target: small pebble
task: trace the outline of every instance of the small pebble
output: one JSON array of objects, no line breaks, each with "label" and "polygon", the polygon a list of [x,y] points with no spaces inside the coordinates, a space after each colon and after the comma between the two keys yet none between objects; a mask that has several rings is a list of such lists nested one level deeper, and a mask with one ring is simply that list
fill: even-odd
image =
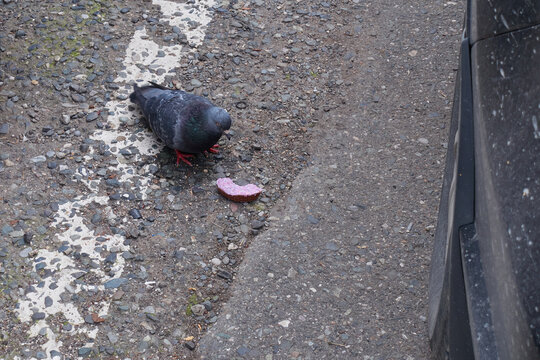
[{"label": "small pebble", "polygon": [[308,214],[307,219],[311,224],[318,224],[319,222],[319,220],[313,216]]},{"label": "small pebble", "polygon": [[0,124],[0,134],[4,134],[2,135],[8,134],[10,125],[7,123],[4,123]]},{"label": "small pebble", "polygon": [[221,270],[217,272],[217,276],[226,280],[228,280],[232,279],[232,274],[224,270]]},{"label": "small pebble", "polygon": [[78,355],[81,356],[85,356],[90,354],[92,350],[92,348],[86,347],[82,347],[78,349]]},{"label": "small pebble", "polygon": [[115,278],[117,279],[112,279],[104,283],[105,290],[106,289],[110,289],[117,288],[127,283],[129,279],[125,278]]},{"label": "small pebble", "polygon": [[242,346],[237,349],[237,352],[239,356],[243,356],[247,355],[250,351],[249,348],[245,347],[246,346]]},{"label": "small pebble", "polygon": [[142,216],[139,210],[137,209],[132,209],[129,211],[129,215],[132,216],[133,219],[138,219],[142,218]]},{"label": "small pebble", "polygon": [[28,247],[26,248],[21,251],[20,250],[19,256],[23,258],[24,258],[28,257],[29,253],[33,250],[32,249],[31,247]]},{"label": "small pebble", "polygon": [[30,159],[31,162],[34,163],[38,163],[45,162],[47,160],[45,156],[44,155],[40,155]]},{"label": "small pebble", "polygon": [[191,309],[194,315],[199,316],[204,314],[205,310],[205,306],[201,304],[196,304],[191,306]]},{"label": "small pebble", "polygon": [[98,117],[98,113],[96,112],[91,112],[93,113],[89,113],[86,117],[86,121],[89,122],[96,120]]},{"label": "small pebble", "polygon": [[264,227],[264,222],[257,220],[253,220],[251,224],[251,227],[254,229],[262,229],[260,228]]},{"label": "small pebble", "polygon": [[45,319],[46,315],[45,313],[41,312],[37,312],[33,313],[31,317],[33,321],[34,320],[38,320]]}]

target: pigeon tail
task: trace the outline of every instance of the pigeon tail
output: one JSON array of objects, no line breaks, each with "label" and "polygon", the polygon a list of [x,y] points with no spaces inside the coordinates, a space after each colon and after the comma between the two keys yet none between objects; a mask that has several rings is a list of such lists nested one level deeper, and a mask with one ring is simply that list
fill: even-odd
[{"label": "pigeon tail", "polygon": [[134,84],[134,91],[130,95],[130,100],[134,103],[138,104],[144,108],[145,102],[149,99],[163,94],[163,91],[170,91],[170,89],[157,84],[153,82],[150,82],[151,85],[140,87],[136,84]]},{"label": "pigeon tail", "polygon": [[142,93],[142,88],[141,88],[135,84],[134,85],[134,91],[130,94],[130,98],[131,102],[138,104],[141,106],[143,105],[146,99],[144,97]]},{"label": "pigeon tail", "polygon": [[151,81],[148,82],[155,88],[163,90],[174,90],[169,88],[168,88],[164,86]]}]

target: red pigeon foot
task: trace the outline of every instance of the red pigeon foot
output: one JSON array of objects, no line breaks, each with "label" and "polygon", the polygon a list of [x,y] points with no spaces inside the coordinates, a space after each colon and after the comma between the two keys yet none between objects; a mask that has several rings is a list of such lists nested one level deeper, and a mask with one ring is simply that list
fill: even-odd
[{"label": "red pigeon foot", "polygon": [[217,154],[219,153],[219,146],[220,145],[216,144],[214,145],[209,149],[207,150],[212,153]]},{"label": "red pigeon foot", "polygon": [[218,154],[219,152],[219,146],[220,145],[216,144],[214,145],[210,148],[209,149],[204,151],[204,155],[207,156],[208,152],[215,154]]},{"label": "red pigeon foot", "polygon": [[191,162],[188,161],[187,158],[195,156],[193,154],[189,154],[183,153],[176,149],[175,150],[177,156],[177,160],[176,165],[178,166],[180,162],[181,159],[182,161],[190,166],[192,166]]}]

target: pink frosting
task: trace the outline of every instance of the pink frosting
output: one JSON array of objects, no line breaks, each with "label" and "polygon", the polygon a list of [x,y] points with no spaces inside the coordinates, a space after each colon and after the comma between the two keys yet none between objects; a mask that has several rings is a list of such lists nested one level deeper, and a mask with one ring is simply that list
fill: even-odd
[{"label": "pink frosting", "polygon": [[262,189],[257,186],[253,184],[250,184],[243,186],[236,185],[230,178],[221,178],[217,180],[217,185],[221,190],[230,195],[237,196],[252,196],[261,193]]}]

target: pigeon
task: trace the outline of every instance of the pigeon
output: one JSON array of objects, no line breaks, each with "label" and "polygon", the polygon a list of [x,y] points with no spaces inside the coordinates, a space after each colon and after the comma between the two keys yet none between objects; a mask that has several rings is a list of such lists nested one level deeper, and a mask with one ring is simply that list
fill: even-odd
[{"label": "pigeon", "polygon": [[215,106],[206,98],[178,90],[173,90],[157,84],[150,81],[151,85],[140,87],[135,84],[133,93],[130,94],[130,100],[141,108],[148,125],[155,135],[159,138],[169,147],[176,151],[178,165],[181,160],[191,166],[193,165],[186,159],[198,153],[205,152],[218,153],[218,145],[216,144],[224,133],[230,139],[230,135],[226,131],[231,127],[231,118],[225,109]]}]

